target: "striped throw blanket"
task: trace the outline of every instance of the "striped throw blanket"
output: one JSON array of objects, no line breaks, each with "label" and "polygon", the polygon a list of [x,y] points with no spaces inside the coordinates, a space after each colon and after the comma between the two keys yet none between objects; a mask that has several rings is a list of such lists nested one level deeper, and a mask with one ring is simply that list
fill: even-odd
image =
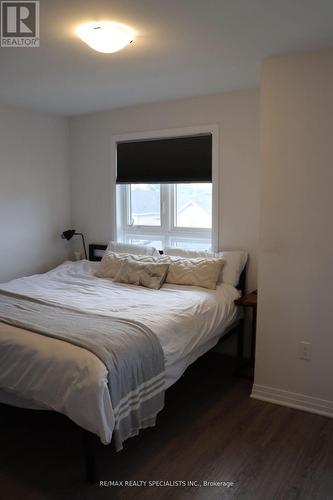
[{"label": "striped throw blanket", "polygon": [[53,303],[19,295],[8,291],[0,290],[0,320],[6,323],[62,340],[89,350],[94,354],[104,363],[108,370],[108,383],[115,421],[113,436],[115,446],[117,451],[121,450],[126,439],[138,433],[140,429],[154,425],[158,412],[164,407],[165,378],[164,359],[162,348],[158,339],[153,332],[142,324],[136,321],[115,318],[108,316],[91,314],[79,309],[67,308]]}]

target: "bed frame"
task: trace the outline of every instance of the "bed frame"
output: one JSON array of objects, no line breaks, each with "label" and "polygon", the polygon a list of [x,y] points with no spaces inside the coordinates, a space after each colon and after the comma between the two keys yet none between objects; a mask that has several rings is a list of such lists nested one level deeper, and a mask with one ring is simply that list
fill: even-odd
[{"label": "bed frame", "polygon": [[[98,479],[97,474],[96,457],[94,451],[95,444],[97,439],[95,435],[88,431],[82,429],[82,435],[84,458],[86,480],[91,483],[96,483],[97,479]],[[239,368],[244,365],[244,318],[242,317],[236,321],[223,336],[220,340],[221,342],[232,336],[237,336],[237,364]],[[89,244],[89,261],[101,261],[102,258],[107,246],[106,244]],[[246,278],[246,266],[241,274],[237,288],[241,291],[242,295],[245,294]],[[160,251],[161,254],[164,253]],[[238,367],[236,372],[238,372]]]},{"label": "bed frame", "polygon": [[[85,470],[85,476],[87,481],[91,483],[96,483],[98,479],[95,449],[96,443],[99,441],[96,435],[82,428],[81,428],[83,455]],[[236,321],[222,337],[221,341],[226,339],[233,335],[237,335],[237,350],[238,366],[243,366],[244,334],[244,328],[243,330],[244,319],[241,318]],[[89,261],[101,261],[102,258],[107,246],[106,244],[89,244]],[[246,268],[242,272],[237,288],[244,294],[245,292]],[[109,444],[113,445],[113,441]]]}]

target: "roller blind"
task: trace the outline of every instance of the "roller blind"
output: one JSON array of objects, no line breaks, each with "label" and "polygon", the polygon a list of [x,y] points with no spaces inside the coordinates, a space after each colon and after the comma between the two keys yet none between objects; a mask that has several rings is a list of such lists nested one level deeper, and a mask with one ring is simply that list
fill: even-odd
[{"label": "roller blind", "polygon": [[117,144],[117,184],[145,183],[158,183],[212,182],[212,134],[163,139],[126,142],[121,142]]}]

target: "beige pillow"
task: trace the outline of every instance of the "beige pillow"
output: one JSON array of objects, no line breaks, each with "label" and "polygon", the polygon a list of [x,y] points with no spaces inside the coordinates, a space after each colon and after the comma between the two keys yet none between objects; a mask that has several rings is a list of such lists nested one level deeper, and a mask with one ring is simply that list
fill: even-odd
[{"label": "beige pillow", "polygon": [[115,282],[134,284],[154,289],[160,289],[168,272],[169,264],[165,263],[154,263],[138,261],[129,257],[123,261],[117,273],[114,278]]},{"label": "beige pillow", "polygon": [[135,261],[149,263],[153,263],[157,261],[154,257],[145,255],[133,255],[126,253],[117,253],[112,251],[106,250],[104,254],[98,270],[95,274],[95,276],[103,278],[108,278],[113,279],[119,270],[124,261],[129,258],[133,259]]},{"label": "beige pillow", "polygon": [[222,258],[205,258],[203,257],[188,259],[181,257],[172,257],[166,256],[159,259],[163,262],[170,261],[168,273],[166,279],[166,283],[184,285],[197,286],[215,290],[224,261]]},{"label": "beige pillow", "polygon": [[203,257],[208,258],[212,257],[217,258],[222,258],[225,262],[221,273],[219,277],[218,283],[225,283],[230,284],[235,287],[238,285],[241,274],[246,265],[248,258],[248,253],[244,251],[222,251],[218,252],[198,251],[173,247],[168,247],[164,248],[164,255],[177,256],[185,258],[192,258]]}]

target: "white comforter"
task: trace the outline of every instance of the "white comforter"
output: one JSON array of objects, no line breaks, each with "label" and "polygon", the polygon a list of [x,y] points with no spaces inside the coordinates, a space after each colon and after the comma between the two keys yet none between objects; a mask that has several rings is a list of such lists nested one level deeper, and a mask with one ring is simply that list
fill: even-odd
[{"label": "white comforter", "polygon": [[[240,293],[232,286],[223,284],[218,286],[216,292],[202,288],[174,285],[165,285],[158,291],[136,286],[117,283],[93,276],[99,263],[81,262],[66,262],[47,273],[0,284],[0,288],[43,300],[116,317],[136,320],[149,327],[158,337],[164,353],[168,388],[180,377],[190,363],[214,345],[238,316],[234,302]],[[91,352],[63,341],[51,338],[5,324],[0,322],[0,401],[21,406],[55,410],[66,415],[82,427],[98,435],[103,443],[107,444],[111,441],[114,424],[113,412],[107,384],[107,371],[105,365]]]}]

